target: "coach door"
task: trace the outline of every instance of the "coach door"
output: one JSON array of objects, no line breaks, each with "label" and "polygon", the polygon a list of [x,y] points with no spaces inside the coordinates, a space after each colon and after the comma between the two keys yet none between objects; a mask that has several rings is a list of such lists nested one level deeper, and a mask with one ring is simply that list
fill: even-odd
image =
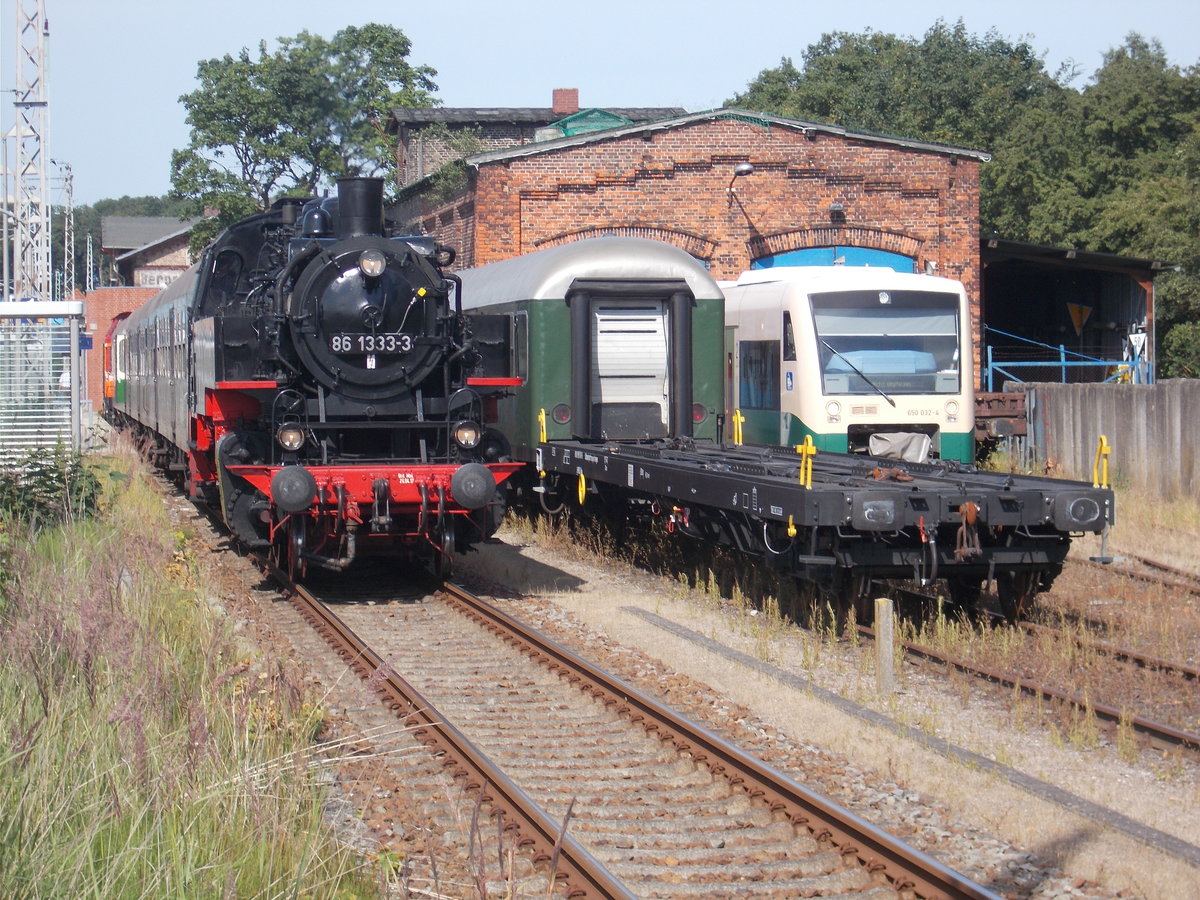
[{"label": "coach door", "polygon": [[592,303],[591,437],[614,439],[661,438],[668,434],[670,383],[666,302],[662,300],[597,299]]}]

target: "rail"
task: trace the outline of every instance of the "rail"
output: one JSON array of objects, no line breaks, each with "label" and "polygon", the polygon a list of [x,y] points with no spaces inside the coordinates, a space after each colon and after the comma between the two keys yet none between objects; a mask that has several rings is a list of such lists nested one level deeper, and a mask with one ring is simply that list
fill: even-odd
[{"label": "rail", "polygon": [[466,777],[470,786],[483,790],[492,806],[517,830],[517,844],[533,851],[534,860],[555,862],[554,878],[571,898],[617,898],[633,900],[634,895],[522,790],[455,727],[442,719],[416,688],[396,673],[357,635],[336,614],[303,587],[289,583],[281,571],[274,570],[275,577],[288,585],[291,603],[364,678],[371,678],[391,709],[403,718],[419,739],[443,755],[444,762]]},{"label": "rail", "polygon": [[897,889],[912,889],[921,898],[995,898],[993,893],[891,835],[797,783],[717,735],[683,719],[656,700],[553,643],[455,585],[446,584],[443,589],[453,597],[465,613],[499,632],[515,635],[562,675],[582,684],[620,712],[642,721],[643,727],[691,755],[714,772],[740,786],[748,794],[762,800],[794,822],[819,834],[824,832],[843,854],[853,854],[868,870],[881,870]]}]

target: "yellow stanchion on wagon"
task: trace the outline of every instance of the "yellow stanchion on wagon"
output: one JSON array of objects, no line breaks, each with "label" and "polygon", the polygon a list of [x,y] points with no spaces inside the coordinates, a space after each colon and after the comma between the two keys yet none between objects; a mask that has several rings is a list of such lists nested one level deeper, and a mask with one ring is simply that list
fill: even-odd
[{"label": "yellow stanchion on wagon", "polygon": [[741,445],[743,442],[743,436],[742,425],[746,420],[739,410],[734,410],[732,415],[733,433],[733,440],[736,445]]},{"label": "yellow stanchion on wagon", "polygon": [[1108,488],[1108,458],[1111,452],[1111,448],[1105,435],[1100,435],[1093,467],[1093,487],[1101,488]]},{"label": "yellow stanchion on wagon", "polygon": [[578,500],[581,507],[582,507],[585,501],[587,490],[587,482],[584,474],[580,473],[578,476],[578,488],[577,486]]},{"label": "yellow stanchion on wagon", "polygon": [[811,489],[813,473],[813,459],[818,452],[811,435],[806,435],[804,443],[795,445],[795,451],[802,456],[799,475],[800,483],[807,489]]}]

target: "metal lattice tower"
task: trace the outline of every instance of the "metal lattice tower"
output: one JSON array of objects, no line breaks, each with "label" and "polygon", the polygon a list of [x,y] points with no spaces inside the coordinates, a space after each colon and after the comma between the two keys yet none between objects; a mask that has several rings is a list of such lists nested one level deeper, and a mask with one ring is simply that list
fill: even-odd
[{"label": "metal lattice tower", "polygon": [[14,295],[19,298],[48,300],[52,297],[50,212],[46,163],[48,104],[46,92],[46,47],[48,31],[44,0],[17,0],[17,67],[14,105],[16,109],[16,189],[14,269]]},{"label": "metal lattice tower", "polygon": [[61,299],[74,299],[76,284],[74,248],[75,242],[74,227],[75,221],[73,201],[73,170],[71,164],[51,159],[52,163],[63,171],[63,241],[62,286]]},{"label": "metal lattice tower", "polygon": [[85,293],[91,294],[95,289],[95,267],[93,255],[93,235],[89,232],[86,237],[86,264],[87,268],[85,280]]}]

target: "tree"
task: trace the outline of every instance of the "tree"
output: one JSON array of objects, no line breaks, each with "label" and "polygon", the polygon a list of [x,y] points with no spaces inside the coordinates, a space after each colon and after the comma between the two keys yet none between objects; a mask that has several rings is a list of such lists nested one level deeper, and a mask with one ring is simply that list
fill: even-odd
[{"label": "tree", "polygon": [[1024,108],[994,148],[994,159],[982,172],[982,216],[985,228],[1011,238],[1163,260],[1178,264],[1179,271],[1165,273],[1155,280],[1159,373],[1164,378],[1198,372],[1200,357],[1195,341],[1200,313],[1200,71],[1171,66],[1160,44],[1130,33],[1121,46],[1109,50],[1091,82],[1079,91],[1063,88],[1047,93]]},{"label": "tree", "polygon": [[343,29],[329,40],[305,31],[291,38],[280,38],[274,53],[261,41],[256,57],[245,48],[237,55],[201,61],[198,65],[199,88],[181,97],[191,129],[189,146],[172,153],[172,195],[189,201],[191,214],[198,214],[207,206],[220,212],[216,227],[257,210],[266,209],[279,195],[308,195],[340,176],[379,174],[390,166],[394,156],[382,128],[382,120],[393,106],[432,106],[435,70],[406,62],[412,45],[401,31],[391,26],[371,24]]},{"label": "tree", "polygon": [[981,37],[970,34],[961,20],[952,26],[939,19],[920,40],[866,30],[863,34],[828,33],[804,52],[802,71],[785,57],[777,69],[763,71],[746,90],[727,103],[803,119],[819,119],[849,128],[987,149],[1026,103],[1074,76],[1074,68],[1066,67],[1054,76],[1047,74],[1043,62],[1026,41],[1010,42],[991,30]]}]

